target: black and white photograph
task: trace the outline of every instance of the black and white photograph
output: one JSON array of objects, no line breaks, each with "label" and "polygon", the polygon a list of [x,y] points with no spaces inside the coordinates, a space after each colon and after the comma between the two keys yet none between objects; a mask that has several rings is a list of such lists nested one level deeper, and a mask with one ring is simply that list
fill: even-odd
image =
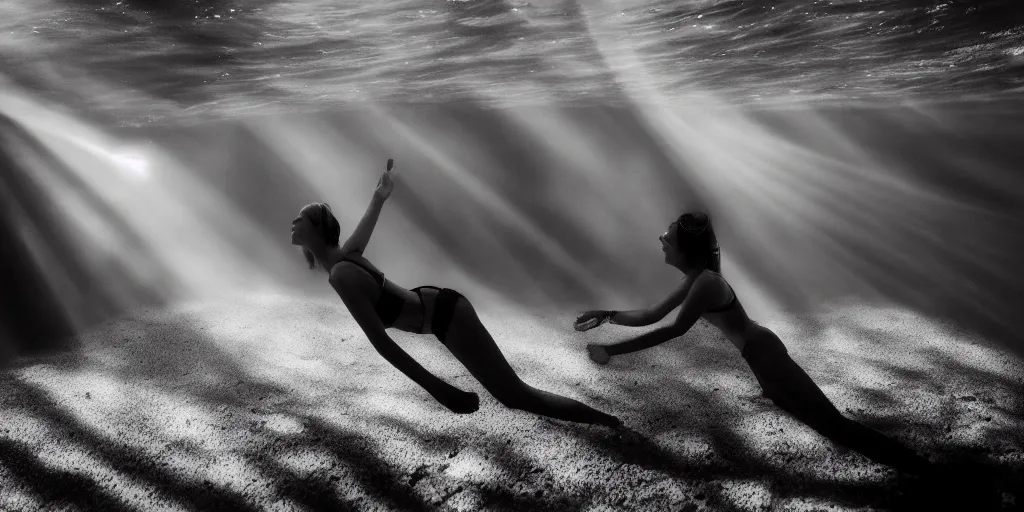
[{"label": "black and white photograph", "polygon": [[1024,511],[1024,1],[1012,0],[0,0],[0,512],[581,511],[727,512]]}]

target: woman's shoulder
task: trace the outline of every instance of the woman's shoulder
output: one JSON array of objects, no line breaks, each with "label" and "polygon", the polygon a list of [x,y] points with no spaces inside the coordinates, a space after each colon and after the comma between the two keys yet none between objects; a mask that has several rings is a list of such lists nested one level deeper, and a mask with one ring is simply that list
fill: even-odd
[{"label": "woman's shoulder", "polygon": [[721,273],[708,268],[705,268],[698,277],[700,278],[718,280],[724,280],[724,276]]},{"label": "woman's shoulder", "polygon": [[360,267],[364,268],[368,267],[372,267],[372,265],[362,254],[353,251],[348,253],[338,254],[333,258],[334,261],[328,269],[328,273],[332,275],[343,272],[349,268],[355,269]]},{"label": "woman's shoulder", "polygon": [[698,277],[698,279],[703,279],[710,285],[714,285],[723,286],[731,290],[731,286],[727,279],[719,272],[709,269],[705,269]]}]

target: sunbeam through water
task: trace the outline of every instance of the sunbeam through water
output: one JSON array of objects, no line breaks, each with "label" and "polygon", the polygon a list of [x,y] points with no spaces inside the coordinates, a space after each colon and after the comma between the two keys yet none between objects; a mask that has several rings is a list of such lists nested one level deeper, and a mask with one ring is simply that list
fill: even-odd
[{"label": "sunbeam through water", "polygon": [[[6,364],[0,428],[0,508],[165,509],[480,509],[496,503],[511,509],[580,510],[612,505],[627,509],[885,508],[895,489],[915,506],[929,494],[835,448],[765,402],[738,352],[704,321],[674,342],[597,367],[583,346],[625,337],[621,324],[577,334],[570,324],[580,309],[634,309],[654,305],[677,286],[680,274],[665,263],[659,236],[685,210],[709,211],[722,249],[722,272],[753,319],[774,330],[835,403],[953,460],[975,460],[1020,472],[1024,285],[1024,173],[1022,10],[1014,2],[788,1],[755,2],[515,0],[357,2],[249,0],[11,0],[0,5],[0,355]],[[310,271],[289,238],[289,224],[305,204],[329,202],[345,239],[363,217],[388,158],[396,160],[395,185],[364,254],[395,284],[449,286],[467,297],[523,381],[616,412],[645,440],[539,419],[485,397],[476,415],[452,415],[383,360],[321,271]],[[441,343],[392,328],[388,335],[426,368],[463,389],[480,389]],[[1019,499],[1003,478],[1003,504]]]}]

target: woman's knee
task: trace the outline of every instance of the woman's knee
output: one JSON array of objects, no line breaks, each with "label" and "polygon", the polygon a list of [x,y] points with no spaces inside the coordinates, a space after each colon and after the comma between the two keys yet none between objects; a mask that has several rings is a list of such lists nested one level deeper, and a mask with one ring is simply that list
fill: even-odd
[{"label": "woman's knee", "polygon": [[526,409],[530,404],[536,400],[535,392],[531,387],[517,378],[509,382],[493,383],[488,382],[485,386],[492,395],[503,405],[512,409]]}]

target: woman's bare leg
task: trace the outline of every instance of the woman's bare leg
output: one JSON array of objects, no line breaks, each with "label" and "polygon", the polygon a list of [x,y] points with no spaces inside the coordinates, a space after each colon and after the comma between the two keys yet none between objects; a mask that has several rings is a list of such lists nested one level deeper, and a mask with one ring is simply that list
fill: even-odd
[{"label": "woman's bare leg", "polygon": [[496,399],[507,407],[567,421],[612,426],[621,425],[620,420],[614,416],[601,412],[573,399],[537,389],[522,381],[507,361],[486,328],[480,321],[468,300],[460,297],[455,304],[455,309],[444,343],[452,353],[483,386]]},{"label": "woman's bare leg", "polygon": [[936,469],[932,463],[897,441],[869,427],[844,416],[805,372],[788,355],[774,362],[772,374],[765,380],[772,380],[774,385],[769,395],[776,404],[821,434],[839,444],[857,452],[876,462],[907,472],[922,475],[932,474]]}]

